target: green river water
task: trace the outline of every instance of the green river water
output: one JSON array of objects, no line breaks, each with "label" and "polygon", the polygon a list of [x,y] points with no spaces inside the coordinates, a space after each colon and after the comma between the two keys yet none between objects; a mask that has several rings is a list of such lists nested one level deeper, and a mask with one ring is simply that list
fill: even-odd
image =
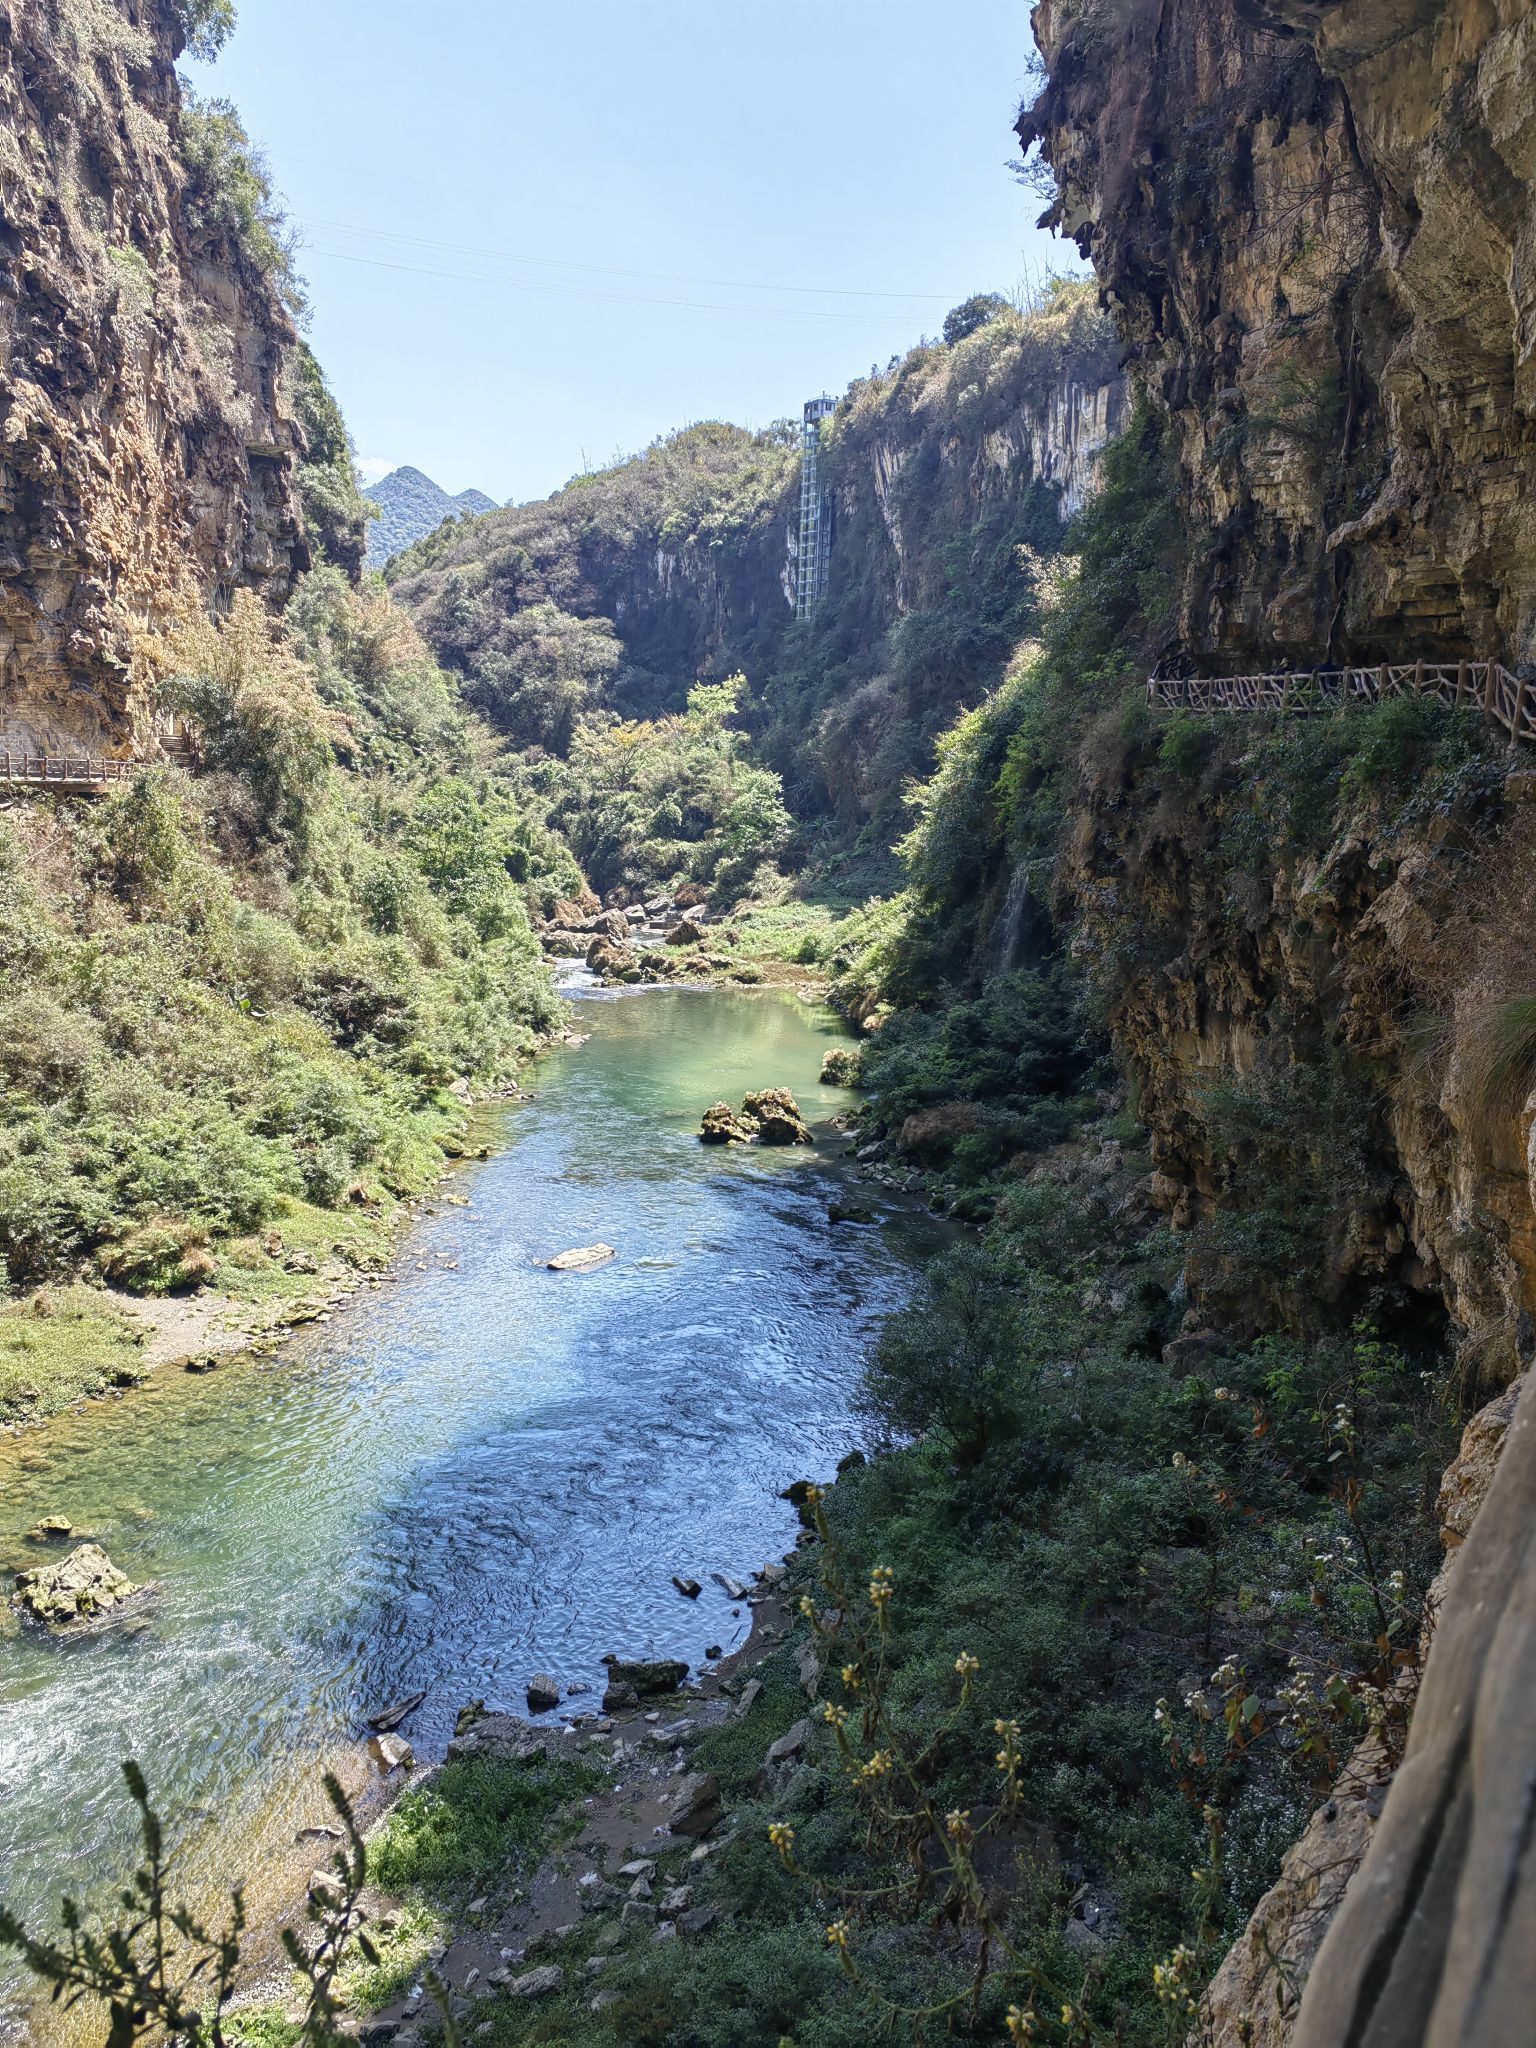
[{"label": "green river water", "polygon": [[[709,1574],[744,1575],[792,1542],[796,1521],[777,1493],[802,1473],[824,1475],[861,1434],[852,1406],[859,1362],[880,1320],[900,1305],[932,1225],[899,1212],[878,1229],[829,1226],[827,1200],[842,1184],[831,1152],[714,1150],[696,1141],[701,1109],[760,1085],[788,1085],[820,1128],[852,1099],[817,1080],[834,1018],[778,993],[664,990],[581,995],[577,1022],[591,1042],[549,1055],[529,1075],[534,1099],[502,1112],[498,1156],[455,1177],[471,1207],[440,1207],[404,1243],[396,1278],[270,1357],[197,1378],[178,1373],[0,1446],[0,1567],[37,1561],[23,1534],[43,1514],[63,1514],[104,1543],[123,1570],[158,1587],[141,1626],[56,1644],[26,1633],[0,1639],[0,1897],[46,1919],[61,1887],[93,1895],[124,1870],[133,1845],[118,1763],[139,1757],[184,1854],[189,1882],[272,1881],[299,1823],[322,1817],[317,1773],[333,1763],[357,1786],[368,1780],[363,1721],[381,1703],[427,1687],[428,1699],[404,1730],[427,1761],[444,1751],[458,1706],[474,1696],[516,1712],[532,1672],[598,1685],[604,1651],[702,1660],[706,1646],[739,1644],[749,1623]],[[588,1276],[548,1273],[543,1260],[599,1238],[619,1249],[614,1263]],[[676,1594],[674,1572],[706,1582],[696,1604]],[[29,2038],[14,2006],[0,2039]]]}]

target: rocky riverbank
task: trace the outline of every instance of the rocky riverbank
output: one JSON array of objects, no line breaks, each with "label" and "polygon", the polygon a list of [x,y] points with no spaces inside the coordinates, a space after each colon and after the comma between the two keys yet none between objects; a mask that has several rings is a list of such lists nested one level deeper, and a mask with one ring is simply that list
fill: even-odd
[{"label": "rocky riverbank", "polygon": [[[561,1688],[542,1674],[529,1682],[529,1700],[555,1698],[543,1712],[489,1711],[481,1700],[464,1705],[444,1763],[418,1770],[407,1739],[375,1738],[370,1863],[390,1873],[396,1807],[404,1798],[415,1814],[434,1801],[446,1773],[468,1770],[491,1780],[508,1769],[536,1778],[565,1766],[590,1788],[551,1815],[545,1851],[514,1872],[504,1863],[463,1874],[475,1896],[446,1913],[412,1892],[372,1886],[362,1900],[363,1919],[380,1964],[353,1981],[354,2026],[369,2048],[421,2048],[437,2021],[433,1983],[467,2039],[491,2038],[498,2009],[576,2002],[599,2015],[618,1997],[603,1980],[611,1965],[642,1943],[704,1941],[719,1923],[719,1910],[704,1897],[706,1868],[735,1832],[717,1774],[707,1766],[710,1742],[761,1739],[765,1773],[790,1766],[804,1742],[804,1728],[783,1732],[763,1704],[762,1669],[792,1634],[793,1616],[786,1581],[799,1549],[754,1573],[751,1588],[722,1576],[720,1583],[752,1612],[749,1637],[737,1651],[708,1662],[695,1678],[684,1664],[628,1663],[614,1656],[600,1710],[569,1710],[585,1688]],[[308,1924],[308,1897],[289,1897],[284,1922],[302,1935]],[[309,1897],[323,1892],[332,1878],[322,1867],[309,1878]],[[299,1840],[324,1849],[329,1831],[308,1827]]]}]

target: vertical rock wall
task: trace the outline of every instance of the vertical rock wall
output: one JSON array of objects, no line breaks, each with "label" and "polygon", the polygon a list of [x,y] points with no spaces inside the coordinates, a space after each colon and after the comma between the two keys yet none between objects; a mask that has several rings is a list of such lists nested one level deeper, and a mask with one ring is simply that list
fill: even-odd
[{"label": "vertical rock wall", "polygon": [[0,744],[124,748],[143,740],[149,715],[146,640],[184,607],[217,604],[242,585],[280,599],[306,560],[294,485],[296,433],[282,390],[285,356],[296,336],[276,285],[226,229],[189,223],[180,139],[183,112],[174,67],[181,41],[169,0],[7,0],[0,8]]},{"label": "vertical rock wall", "polygon": [[1050,82],[1019,130],[1054,165],[1060,193],[1048,216],[1091,257],[1141,378],[1176,423],[1188,512],[1203,541],[1187,577],[1177,635],[1181,648],[1206,661],[1492,655],[1516,666],[1536,659],[1536,287],[1536,13],[1522,0],[1043,0],[1033,15]]}]

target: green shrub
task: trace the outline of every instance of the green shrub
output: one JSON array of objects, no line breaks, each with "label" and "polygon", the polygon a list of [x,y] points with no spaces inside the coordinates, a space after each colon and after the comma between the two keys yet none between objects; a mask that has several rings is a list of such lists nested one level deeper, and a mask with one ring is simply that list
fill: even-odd
[{"label": "green shrub", "polygon": [[1211,756],[1214,737],[1210,718],[1178,713],[1165,727],[1157,752],[1159,763],[1181,779],[1192,779],[1202,771]]},{"label": "green shrub", "polygon": [[160,1218],[131,1231],[102,1254],[100,1266],[108,1279],[129,1291],[148,1294],[164,1294],[188,1291],[209,1281],[217,1268],[208,1251],[208,1229],[186,1219]]},{"label": "green shrub", "polygon": [[420,1891],[436,1899],[490,1886],[500,1889],[547,1847],[560,1811],[603,1783],[602,1774],[583,1765],[561,1761],[522,1762],[504,1758],[477,1756],[449,1761],[428,1785],[409,1789],[386,1818],[370,1846],[370,1871],[381,1887],[390,1892]]}]

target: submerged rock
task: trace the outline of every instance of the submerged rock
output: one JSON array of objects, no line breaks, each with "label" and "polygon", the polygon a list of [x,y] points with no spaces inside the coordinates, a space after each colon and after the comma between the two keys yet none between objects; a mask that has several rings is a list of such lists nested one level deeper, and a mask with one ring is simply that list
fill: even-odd
[{"label": "submerged rock", "polygon": [[398,1729],[402,1722],[424,1702],[428,1691],[422,1689],[380,1710],[368,1718],[367,1725],[374,1732],[382,1734],[391,1733]]},{"label": "submerged rock", "polygon": [[105,1550],[93,1543],[83,1543],[58,1564],[26,1570],[17,1575],[15,1602],[22,1612],[56,1630],[73,1628],[112,1612],[142,1590],[112,1563]]},{"label": "submerged rock", "polygon": [[616,1249],[605,1244],[597,1244],[590,1246],[577,1248],[558,1255],[547,1262],[549,1270],[557,1272],[582,1272],[592,1270],[609,1262],[617,1256]]}]

